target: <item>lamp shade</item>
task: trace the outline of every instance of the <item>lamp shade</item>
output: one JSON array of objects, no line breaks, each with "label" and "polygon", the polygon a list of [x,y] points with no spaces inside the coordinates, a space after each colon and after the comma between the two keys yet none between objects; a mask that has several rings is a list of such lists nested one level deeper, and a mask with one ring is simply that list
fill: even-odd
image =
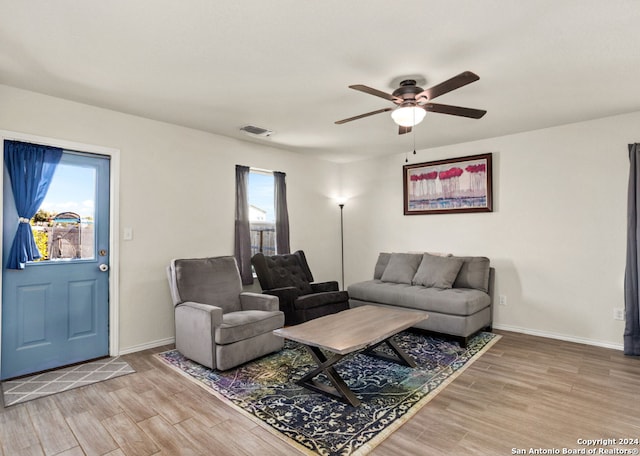
[{"label": "lamp shade", "polygon": [[412,127],[420,123],[424,119],[426,112],[423,108],[416,106],[401,106],[392,111],[391,115],[395,123],[401,126],[408,127]]}]

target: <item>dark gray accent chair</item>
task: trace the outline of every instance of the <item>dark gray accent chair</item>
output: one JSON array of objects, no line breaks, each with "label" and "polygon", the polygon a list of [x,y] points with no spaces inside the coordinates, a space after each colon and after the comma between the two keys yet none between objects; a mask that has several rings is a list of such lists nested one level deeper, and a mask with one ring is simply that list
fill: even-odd
[{"label": "dark gray accent chair", "polygon": [[269,256],[259,253],[253,256],[251,260],[260,284],[264,294],[279,296],[280,309],[285,313],[285,325],[294,325],[326,315],[336,313],[349,308],[349,297],[347,291],[340,291],[336,281],[313,283],[314,278],[309,268],[304,252],[300,250],[290,254],[285,254]]},{"label": "dark gray accent chair", "polygon": [[167,270],[172,299],[175,307],[175,348],[186,357],[211,369],[226,370],[281,349],[284,342],[283,338],[274,335],[273,330],[284,327],[284,314],[279,310],[278,297],[255,293],[242,292],[241,279],[235,258],[231,256],[172,260]]}]

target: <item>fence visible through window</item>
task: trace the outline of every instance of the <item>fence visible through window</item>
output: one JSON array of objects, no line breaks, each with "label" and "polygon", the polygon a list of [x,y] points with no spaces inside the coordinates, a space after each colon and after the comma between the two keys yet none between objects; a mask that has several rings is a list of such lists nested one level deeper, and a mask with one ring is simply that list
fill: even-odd
[{"label": "fence visible through window", "polygon": [[266,255],[276,255],[275,242],[276,242],[275,235],[275,223],[261,222],[252,222],[250,225],[251,247],[251,254],[252,256],[259,252],[260,252]]},{"label": "fence visible through window", "polygon": [[31,226],[35,242],[42,256],[40,261],[84,259],[94,259],[94,226],[92,217],[83,219],[79,214],[71,212],[65,212],[54,215],[49,215],[40,210],[32,220]]}]

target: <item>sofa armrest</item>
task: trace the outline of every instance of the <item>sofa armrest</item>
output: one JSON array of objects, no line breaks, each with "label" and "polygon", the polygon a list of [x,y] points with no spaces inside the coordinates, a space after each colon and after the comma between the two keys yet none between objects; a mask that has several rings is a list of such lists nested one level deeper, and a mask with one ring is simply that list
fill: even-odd
[{"label": "sofa armrest", "polygon": [[214,336],[215,328],[221,324],[223,312],[220,307],[188,301],[180,304],[175,308],[175,339],[176,349],[186,357],[215,370],[215,343]]},{"label": "sofa armrest", "polygon": [[310,284],[314,293],[329,292],[335,291],[339,291],[338,281],[328,281],[326,282],[312,283]]},{"label": "sofa armrest", "polygon": [[254,310],[275,311],[279,310],[279,299],[277,296],[271,295],[248,292],[242,292],[240,295],[240,301],[242,310]]}]

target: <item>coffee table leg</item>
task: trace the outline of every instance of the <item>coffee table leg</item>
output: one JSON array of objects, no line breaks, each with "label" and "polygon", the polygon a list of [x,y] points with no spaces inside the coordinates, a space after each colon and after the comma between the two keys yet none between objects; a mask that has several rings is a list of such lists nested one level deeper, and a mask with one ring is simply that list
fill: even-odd
[{"label": "coffee table leg", "polygon": [[[333,365],[345,356],[337,354],[328,359],[326,357],[318,347],[309,346],[305,346],[318,366],[303,376],[297,383],[309,389],[344,401],[353,406],[358,406],[361,402],[350,389],[334,368]],[[312,379],[321,373],[324,373],[332,384],[332,387]]]},{"label": "coffee table leg", "polygon": [[[390,338],[388,338],[381,342],[370,347],[363,351],[363,353],[369,356],[375,357],[394,362],[414,368],[417,366],[414,360],[406,353]],[[394,352],[396,356],[393,356],[382,353],[375,350],[378,346],[385,344]]]}]

